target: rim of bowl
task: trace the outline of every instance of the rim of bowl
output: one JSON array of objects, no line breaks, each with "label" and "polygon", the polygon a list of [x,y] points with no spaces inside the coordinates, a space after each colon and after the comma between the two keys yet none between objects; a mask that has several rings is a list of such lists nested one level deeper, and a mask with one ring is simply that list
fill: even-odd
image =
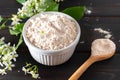
[{"label": "rim of bowl", "polygon": [[[72,17],[67,14],[61,12],[49,11],[47,12],[42,12],[35,15],[28,19],[25,23],[23,27],[22,36],[23,34],[23,39],[26,39],[24,41],[27,41],[28,44],[34,48],[38,50],[40,50],[44,52],[48,51],[51,52],[58,52],[66,49],[72,46],[77,42],[77,44],[75,45],[77,45],[81,35],[81,30],[80,26],[76,20]],[[63,48],[55,50],[46,50],[39,48],[30,42],[26,36],[26,27],[30,24],[28,24],[30,19],[34,18],[40,15],[42,13],[48,13],[59,14],[64,15],[71,19],[75,22],[77,29],[78,32],[76,37],[74,41],[67,46]],[[27,43],[26,45],[28,46]],[[26,43],[27,42],[25,42],[25,43]]]}]

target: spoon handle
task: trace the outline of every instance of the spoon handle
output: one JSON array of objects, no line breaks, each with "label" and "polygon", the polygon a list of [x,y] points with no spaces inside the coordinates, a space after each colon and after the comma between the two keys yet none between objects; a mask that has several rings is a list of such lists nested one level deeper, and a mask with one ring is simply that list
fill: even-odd
[{"label": "spoon handle", "polygon": [[81,65],[73,74],[68,80],[78,80],[78,79],[86,70],[89,66],[95,62],[95,59],[91,56],[88,60],[84,62],[85,63]]}]

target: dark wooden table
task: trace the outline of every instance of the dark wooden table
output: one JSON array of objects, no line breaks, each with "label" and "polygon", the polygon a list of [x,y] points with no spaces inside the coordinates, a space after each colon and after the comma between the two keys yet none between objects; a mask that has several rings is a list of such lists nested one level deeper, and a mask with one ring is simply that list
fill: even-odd
[{"label": "dark wooden table", "polygon": [[[33,59],[29,53],[29,52],[25,44],[23,43],[19,48],[17,51],[19,55],[16,62],[15,63],[16,67],[11,71],[9,71],[7,75],[3,76],[0,75],[0,80],[35,80],[29,75],[24,75],[24,72],[21,71],[23,64],[24,66],[26,62],[29,62],[38,66],[39,68],[39,73],[41,78],[37,80],[68,80],[68,79],[79,66],[83,64],[86,59],[90,56],[91,49],[91,42],[96,39],[99,38],[104,38],[104,35],[94,31],[94,28],[99,28],[99,27],[105,30],[109,30],[110,31],[112,35],[111,40],[112,40],[116,43],[117,49],[116,53],[113,57],[109,59],[104,61],[98,62],[89,67],[85,73],[83,74],[79,80],[120,80],[120,53],[119,55],[120,49],[120,0],[65,0],[60,6],[60,10],[72,6],[85,6],[93,12],[90,14],[85,14],[85,16],[79,21],[78,21],[81,27],[82,33],[81,38],[77,47],[73,55],[70,60],[63,64],[58,66],[55,66],[51,67],[42,65],[38,63],[34,60]],[[0,15],[4,16],[5,17],[10,17],[11,15],[16,13],[18,8],[22,6],[15,2],[15,0],[1,0],[0,3]],[[18,39],[16,36],[13,36],[9,35],[9,33],[7,29],[5,29],[0,31],[0,37],[5,36],[7,42],[17,43]],[[80,43],[83,42],[85,43]]]}]

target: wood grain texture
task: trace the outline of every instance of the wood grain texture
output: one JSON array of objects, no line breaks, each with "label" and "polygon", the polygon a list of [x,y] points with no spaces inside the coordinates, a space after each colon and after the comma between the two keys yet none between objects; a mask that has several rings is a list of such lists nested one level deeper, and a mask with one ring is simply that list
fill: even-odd
[{"label": "wood grain texture", "polygon": [[[63,64],[58,66],[51,67],[42,65],[36,62],[31,56],[25,44],[23,43],[19,48],[17,51],[19,55],[18,59],[17,57],[17,62],[15,62],[16,67],[12,69],[14,70],[13,71],[9,71],[7,75],[3,76],[0,75],[0,80],[34,80],[30,75],[26,75],[21,71],[22,67],[23,66],[24,66],[26,62],[31,62],[29,63],[36,64],[39,68],[39,73],[41,78],[37,80],[68,80],[68,79],[79,66],[83,64],[86,59],[90,56],[91,46],[91,42],[95,39],[104,37],[104,34],[100,34],[99,32],[94,31],[94,28],[102,28],[102,29],[110,31],[112,35],[111,40],[112,40],[116,43],[117,49],[116,54],[110,59],[104,61],[98,62],[89,67],[85,73],[83,74],[79,80],[120,80],[120,36],[120,0],[66,0],[60,4],[60,11],[68,7],[73,6],[85,6],[89,9],[93,11],[92,12],[91,14],[85,14],[85,16],[79,21],[78,21],[81,27],[82,32],[81,33],[81,38],[73,55],[70,60]],[[18,8],[21,7],[15,0],[2,0],[0,3],[0,15],[1,15],[5,17],[10,17],[11,15],[16,13]],[[5,42],[12,42],[12,44],[17,43],[18,39],[18,37],[10,35],[8,30],[6,29],[2,30],[0,30],[0,37],[5,36],[6,39]]]}]

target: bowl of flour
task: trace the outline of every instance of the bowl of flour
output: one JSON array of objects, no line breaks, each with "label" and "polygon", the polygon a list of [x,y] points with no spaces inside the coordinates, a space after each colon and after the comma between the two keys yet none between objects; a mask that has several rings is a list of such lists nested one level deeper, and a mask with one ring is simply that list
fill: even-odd
[{"label": "bowl of flour", "polygon": [[59,12],[43,12],[34,16],[27,20],[23,28],[23,38],[29,50],[32,57],[38,62],[44,65],[52,66],[61,64],[65,62],[70,59],[70,58],[73,54],[76,47],[79,41],[80,36],[81,32],[80,27],[76,20],[74,19],[70,16],[66,14]]}]

